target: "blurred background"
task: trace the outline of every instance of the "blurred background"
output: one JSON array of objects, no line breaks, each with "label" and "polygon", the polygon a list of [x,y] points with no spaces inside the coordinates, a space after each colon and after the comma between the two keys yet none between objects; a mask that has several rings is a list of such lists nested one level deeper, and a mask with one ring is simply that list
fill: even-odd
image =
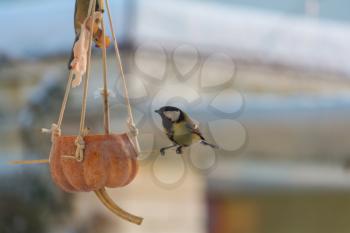
[{"label": "blurred background", "polygon": [[[350,113],[350,1],[343,0],[111,0],[111,6],[134,109],[140,133],[141,146],[145,152],[140,158],[140,171],[134,182],[122,189],[109,190],[114,200],[127,210],[145,218],[143,226],[134,226],[117,218],[107,211],[92,193],[65,194],[54,185],[47,165],[10,166],[7,161],[21,159],[44,159],[48,157],[51,143],[49,135],[41,135],[40,128],[47,127],[57,120],[67,78],[67,64],[74,39],[73,21],[74,1],[22,0],[1,0],[0,5],[0,27],[2,31],[0,42],[0,200],[0,233],[109,233],[113,232],[136,233],[178,232],[199,233],[344,233],[350,230],[350,174],[346,169],[350,160],[350,127],[348,120]],[[163,103],[181,106],[199,121],[205,135],[223,149],[216,151],[196,146],[181,157],[172,152],[162,158],[155,151],[170,142],[161,134],[154,109]],[[94,49],[91,82],[89,92],[87,122],[93,133],[103,132],[102,103],[98,93],[101,86],[101,58],[99,49]],[[112,46],[108,51],[110,88],[113,93],[111,101],[112,128],[117,132],[126,131],[126,112]],[[63,125],[63,134],[77,134],[81,104],[81,87],[72,91]]]}]

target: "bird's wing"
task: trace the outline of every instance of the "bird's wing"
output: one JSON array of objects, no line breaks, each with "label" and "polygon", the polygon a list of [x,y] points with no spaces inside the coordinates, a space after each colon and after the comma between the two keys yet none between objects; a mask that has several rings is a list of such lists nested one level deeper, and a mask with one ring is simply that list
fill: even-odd
[{"label": "bird's wing", "polygon": [[171,126],[167,128],[165,127],[163,127],[166,134],[170,141],[174,142],[174,132]]},{"label": "bird's wing", "polygon": [[173,129],[173,125],[172,124],[169,120],[163,119],[162,118],[162,123],[164,131],[170,140],[172,140],[174,135]]},{"label": "bird's wing", "polygon": [[168,137],[171,141],[174,141],[174,131],[170,130],[166,130],[166,133]]},{"label": "bird's wing", "polygon": [[192,133],[197,135],[203,140],[205,140],[201,132],[200,133],[199,125],[194,123],[195,122],[191,121],[193,120],[188,117],[186,126]]}]

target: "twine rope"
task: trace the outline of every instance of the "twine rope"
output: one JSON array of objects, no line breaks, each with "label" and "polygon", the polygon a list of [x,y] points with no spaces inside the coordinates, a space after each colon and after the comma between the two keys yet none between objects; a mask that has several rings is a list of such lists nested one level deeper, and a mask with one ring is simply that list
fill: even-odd
[{"label": "twine rope", "polygon": [[53,143],[55,139],[57,136],[61,136],[61,127],[63,120],[65,111],[67,104],[68,99],[71,88],[71,84],[73,79],[73,73],[71,70],[69,73],[68,80],[66,85],[64,97],[61,107],[59,117],[57,124],[54,123],[52,124],[50,129],[42,128],[42,133],[51,133],[51,142]]},{"label": "twine rope", "polygon": [[[136,127],[134,123],[132,123],[128,118],[127,122],[129,130],[131,135],[136,138],[138,136],[139,132],[138,128]],[[140,152],[139,150],[138,152]]]},{"label": "twine rope", "polygon": [[93,9],[97,8],[96,7],[96,0],[90,0],[88,13],[88,17],[85,20],[84,25],[90,16],[91,18],[90,29],[89,46],[87,60],[87,70],[85,79],[83,81],[83,93],[82,106],[80,122],[80,126],[79,135],[76,139],[75,142],[76,148],[75,157],[78,162],[82,162],[84,158],[84,154],[85,144],[84,137],[86,132],[85,127],[86,112],[87,104],[87,99],[89,80],[90,76],[91,60],[92,47],[93,33],[93,25],[95,18],[95,14],[93,14]]},{"label": "twine rope", "polygon": [[[102,45],[102,53],[103,73],[103,88],[102,92],[103,98],[104,120],[104,124],[105,134],[109,134],[110,132],[110,118],[109,99],[108,83],[107,76],[107,60],[106,43],[105,34],[106,36],[104,20],[103,14],[101,20],[102,36],[103,40]],[[102,13],[104,11],[103,6],[103,0],[99,0],[100,5]]]},{"label": "twine rope", "polygon": [[137,153],[139,154],[140,152],[140,147],[137,136],[138,135],[138,131],[135,123],[133,115],[127,87],[126,79],[125,77],[123,65],[121,59],[118,42],[117,43],[116,34],[113,26],[113,22],[111,14],[109,0],[105,0],[106,4],[106,8],[107,10],[110,28],[111,33],[113,38],[114,46],[115,51],[117,59],[117,67],[119,67],[120,74],[122,78],[123,83],[123,87],[128,114],[128,119],[127,123],[129,130],[129,131],[133,138],[133,142]]},{"label": "twine rope", "polygon": [[71,88],[71,86],[73,78],[73,73],[70,69],[69,74],[68,81],[66,86],[65,93],[63,101],[60,112],[59,118],[57,123],[57,127],[60,129],[62,124],[65,111],[67,104],[68,99]]},{"label": "twine rope", "polygon": [[[84,26],[89,18],[92,17],[90,27],[89,46],[87,60],[87,70],[85,79],[83,81],[83,93],[81,115],[80,121],[79,134],[75,140],[76,150],[74,158],[79,162],[83,161],[85,145],[84,137],[87,131],[85,126],[87,103],[87,97],[89,84],[91,63],[91,59],[93,35],[93,29],[95,18],[93,11],[96,7],[96,0],[90,0],[89,4],[88,17],[84,20]],[[132,137],[135,148],[137,153],[140,154],[140,146],[137,138],[139,131],[136,126],[133,116],[124,70],[115,31],[113,26],[113,22],[110,9],[109,0],[106,0],[106,5],[108,16],[110,29],[113,37],[117,63],[123,83],[123,87],[128,114],[127,125],[129,129],[129,132]],[[110,113],[108,96],[107,65],[106,45],[105,36],[105,26],[103,16],[101,22],[103,43],[102,50],[103,72],[103,80],[104,86],[102,91],[104,99],[104,123],[105,133],[109,135],[110,129]],[[61,135],[61,128],[63,120],[74,75],[72,71],[70,71],[64,97],[57,124],[52,124],[51,129],[42,129],[43,132],[51,132],[51,141],[54,142],[55,138]],[[103,0],[100,0],[100,6],[103,6]]]}]

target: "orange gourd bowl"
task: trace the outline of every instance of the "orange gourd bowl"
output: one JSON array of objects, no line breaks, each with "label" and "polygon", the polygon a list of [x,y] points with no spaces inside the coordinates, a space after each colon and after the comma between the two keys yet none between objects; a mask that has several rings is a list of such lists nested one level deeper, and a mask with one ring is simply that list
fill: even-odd
[{"label": "orange gourd bowl", "polygon": [[66,156],[74,156],[76,149],[75,141],[78,136],[60,136],[56,137],[53,143],[50,154],[50,165],[51,175],[55,183],[63,190],[69,192],[86,192],[95,191],[105,187],[112,188],[127,186],[135,178],[138,169],[137,158],[137,154],[131,141],[127,134],[110,134],[108,135],[89,135],[84,137],[85,144],[84,155],[84,160],[81,162]]}]

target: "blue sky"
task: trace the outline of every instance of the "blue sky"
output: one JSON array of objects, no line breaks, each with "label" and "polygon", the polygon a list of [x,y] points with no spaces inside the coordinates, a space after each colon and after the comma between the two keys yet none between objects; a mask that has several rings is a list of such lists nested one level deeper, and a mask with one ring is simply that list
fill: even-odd
[{"label": "blue sky", "polygon": [[[220,4],[236,5],[246,7],[256,8],[264,10],[283,12],[289,14],[299,15],[303,15],[305,11],[305,0],[187,0],[191,1],[214,2]],[[333,20],[343,21],[350,22],[350,16],[349,12],[350,6],[350,0],[318,0],[320,7],[320,17]],[[28,4],[38,2],[47,2],[51,0],[0,0],[0,5],[1,3],[10,4]],[[134,1],[137,2],[137,0]]]},{"label": "blue sky", "polygon": [[[320,20],[305,16],[305,0],[220,0],[224,2],[230,2],[232,7],[228,7],[215,0],[137,0],[135,15],[129,15],[128,10],[131,0],[111,0],[113,18],[118,31],[118,39],[132,38],[135,45],[149,41],[156,43],[168,43],[164,46],[169,46],[173,43],[186,43],[194,46],[201,50],[223,50],[227,53],[233,54],[238,58],[262,60],[266,62],[291,65],[298,67],[307,67],[311,69],[320,69],[333,72],[350,73],[349,59],[350,49],[350,22],[330,20],[324,17]],[[70,52],[74,38],[73,23],[74,0],[68,0],[52,1],[48,0],[17,0],[16,2],[0,0],[0,26],[4,32],[0,46],[0,53],[14,58],[23,57],[34,57],[38,55],[55,55]],[[344,11],[350,9],[350,1],[340,0],[319,0],[321,5],[320,12],[321,16],[336,14],[338,18],[342,17]]]},{"label": "blue sky", "polygon": [[[196,1],[219,2],[231,5],[235,5],[247,7],[256,8],[265,10],[283,12],[289,14],[299,15],[303,15],[305,11],[305,2],[308,0],[198,0]],[[318,0],[320,7],[320,17],[326,19],[350,22],[350,16],[349,12],[350,6],[350,0]]]}]

